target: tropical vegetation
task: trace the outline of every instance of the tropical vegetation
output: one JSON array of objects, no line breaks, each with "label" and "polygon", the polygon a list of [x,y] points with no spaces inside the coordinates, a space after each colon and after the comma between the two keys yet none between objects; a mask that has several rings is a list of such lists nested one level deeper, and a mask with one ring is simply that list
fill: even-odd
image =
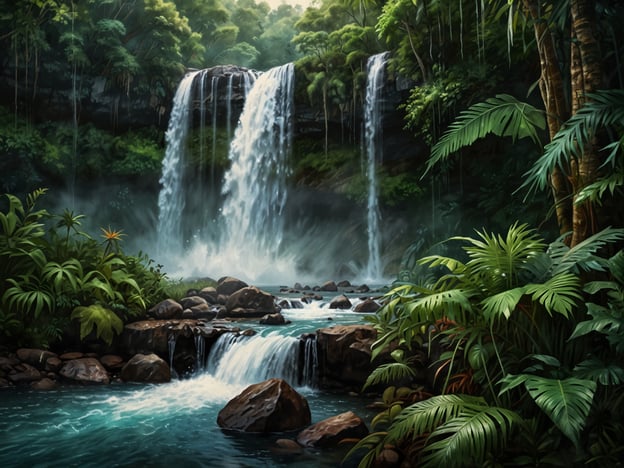
[{"label": "tropical vegetation", "polygon": [[[622,462],[623,380],[624,240],[622,203],[624,126],[623,5],[615,0],[318,0],[305,9],[284,4],[276,8],[254,0],[87,0],[15,0],[0,12],[0,43],[5,49],[0,78],[0,191],[4,192],[0,213],[0,337],[3,343],[44,346],[64,338],[73,326],[79,338],[110,341],[125,321],[141,317],[147,305],[162,297],[165,276],[148,256],[123,253],[125,225],[110,226],[107,221],[88,235],[81,227],[84,218],[68,208],[55,215],[40,207],[46,185],[51,195],[76,187],[106,184],[108,218],[138,225],[127,208],[157,190],[167,112],[176,87],[186,70],[231,63],[261,70],[288,62],[296,62],[296,103],[321,124],[312,132],[299,134],[294,142],[292,183],[331,190],[358,203],[366,197],[359,157],[360,115],[365,96],[366,62],[371,55],[389,51],[388,75],[395,88],[397,131],[410,136],[411,146],[385,156],[379,168],[381,208],[404,220],[402,247],[414,238],[394,268],[398,277],[373,323],[379,333],[372,357],[385,360],[370,376],[365,389],[381,393],[384,410],[372,422],[375,431],[355,445],[350,455],[362,466],[374,466],[388,449],[415,466],[557,465],[614,465]],[[131,112],[142,104],[145,116]]]}]

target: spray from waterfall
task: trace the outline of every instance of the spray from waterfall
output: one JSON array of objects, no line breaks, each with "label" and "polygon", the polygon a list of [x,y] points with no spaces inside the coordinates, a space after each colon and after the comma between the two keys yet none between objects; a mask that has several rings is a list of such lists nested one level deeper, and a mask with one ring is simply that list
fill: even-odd
[{"label": "spray from waterfall", "polygon": [[382,147],[382,90],[384,85],[385,65],[389,54],[386,52],[369,57],[367,64],[367,80],[364,116],[364,150],[366,162],[366,174],[368,182],[367,213],[368,259],[364,277],[370,281],[380,280],[383,275],[383,270],[380,251],[381,247],[380,211],[378,197],[377,165],[383,160]]}]

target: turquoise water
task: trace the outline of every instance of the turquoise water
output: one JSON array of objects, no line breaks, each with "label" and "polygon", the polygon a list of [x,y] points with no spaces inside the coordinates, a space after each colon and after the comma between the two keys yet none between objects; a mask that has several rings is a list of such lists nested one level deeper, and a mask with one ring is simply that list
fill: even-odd
[{"label": "turquoise water", "polygon": [[[192,378],[159,385],[116,384],[92,387],[65,387],[51,392],[42,392],[21,388],[0,390],[0,467],[100,467],[104,466],[201,467],[337,467],[349,447],[332,450],[305,449],[296,454],[279,452],[274,445],[278,438],[294,438],[297,434],[254,435],[224,432],[216,424],[217,415],[221,408],[251,382],[226,383],[205,372]],[[363,316],[350,312],[330,311],[323,306],[283,311],[293,324],[279,329],[283,335],[294,336],[336,323],[360,323]],[[351,409],[369,422],[372,414],[364,408],[368,401],[355,397],[329,394],[318,390],[304,387],[296,389],[309,401],[313,423]],[[269,334],[269,328],[264,328],[260,334]]]}]

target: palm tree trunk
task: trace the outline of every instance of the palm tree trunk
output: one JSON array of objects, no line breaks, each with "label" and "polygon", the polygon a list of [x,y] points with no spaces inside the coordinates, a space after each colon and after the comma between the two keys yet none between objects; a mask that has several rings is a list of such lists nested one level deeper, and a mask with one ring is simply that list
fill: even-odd
[{"label": "palm tree trunk", "polygon": [[[559,61],[556,52],[554,41],[548,26],[544,18],[540,17],[538,0],[523,0],[523,5],[533,21],[534,30],[540,61],[541,76],[539,82],[540,91],[545,107],[550,138],[551,140],[559,130],[563,121],[567,120],[569,113],[565,98],[564,87],[561,71],[558,65]],[[550,178],[559,230],[561,234],[566,234],[572,231],[571,188],[565,174],[556,166],[551,174]]]},{"label": "palm tree trunk", "polygon": [[[571,59],[572,114],[575,114],[586,101],[586,95],[599,89],[603,76],[599,44],[595,34],[595,17],[594,2],[587,0],[571,0],[572,29]],[[600,163],[596,142],[592,141],[583,149],[582,156],[573,163],[572,174],[573,191],[575,195],[589,184],[595,181]],[[585,239],[596,230],[594,215],[591,204],[587,201],[579,204],[573,203],[573,234],[571,245],[575,245]]]}]

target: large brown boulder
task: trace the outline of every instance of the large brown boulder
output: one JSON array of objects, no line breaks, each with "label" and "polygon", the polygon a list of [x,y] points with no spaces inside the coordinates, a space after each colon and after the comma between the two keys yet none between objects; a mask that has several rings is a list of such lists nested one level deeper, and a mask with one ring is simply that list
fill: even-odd
[{"label": "large brown boulder", "polygon": [[333,447],[338,445],[342,439],[353,438],[360,439],[366,436],[369,432],[363,419],[351,411],[350,411],[328,418],[317,423],[302,431],[297,437],[297,442],[301,445],[307,447]]},{"label": "large brown boulder", "polygon": [[249,286],[241,289],[230,295],[225,305],[228,317],[261,317],[267,314],[272,314],[278,312],[273,296],[267,292],[261,290],[254,286]]},{"label": "large brown boulder", "polygon": [[330,310],[331,309],[349,309],[353,306],[352,305],[351,301],[344,295],[339,295],[332,299],[332,300],[329,305]]},{"label": "large brown boulder", "polygon": [[46,362],[49,358],[58,357],[55,353],[46,350],[26,348],[19,348],[16,353],[19,360],[26,363],[31,365],[41,370],[45,369]]},{"label": "large brown boulder", "polygon": [[310,424],[311,414],[307,400],[293,389],[284,379],[271,379],[249,386],[241,393],[228,402],[226,406],[219,412],[217,422],[220,428],[248,432],[264,433],[289,431],[300,429]]},{"label": "large brown boulder", "polygon": [[228,296],[234,293],[239,290],[248,286],[248,284],[243,281],[236,278],[230,277],[224,277],[219,279],[218,284],[216,289],[217,295],[221,295]]},{"label": "large brown boulder", "polygon": [[319,378],[322,386],[337,387],[354,386],[359,390],[368,376],[376,366],[371,363],[371,346],[378,336],[374,327],[367,325],[339,325],[333,327],[318,329],[316,333],[319,352]]},{"label": "large brown boulder", "polygon": [[169,353],[169,337],[172,335],[193,337],[193,328],[198,325],[197,320],[146,320],[131,323],[126,325],[120,337],[119,344],[120,349],[124,355],[130,356],[141,353],[146,354],[154,353],[162,357],[167,357]]},{"label": "large brown boulder", "polygon": [[183,310],[183,306],[179,303],[172,299],[166,299],[148,310],[148,315],[158,320],[165,320],[169,319],[180,318]]},{"label": "large brown boulder", "polygon": [[104,367],[97,358],[86,357],[84,358],[74,359],[65,362],[59,372],[62,377],[84,383],[108,384],[110,381],[109,375]]},{"label": "large brown boulder", "polygon": [[170,369],[166,362],[155,354],[137,354],[130,359],[122,368],[120,376],[124,381],[159,383],[168,382],[172,379]]}]

